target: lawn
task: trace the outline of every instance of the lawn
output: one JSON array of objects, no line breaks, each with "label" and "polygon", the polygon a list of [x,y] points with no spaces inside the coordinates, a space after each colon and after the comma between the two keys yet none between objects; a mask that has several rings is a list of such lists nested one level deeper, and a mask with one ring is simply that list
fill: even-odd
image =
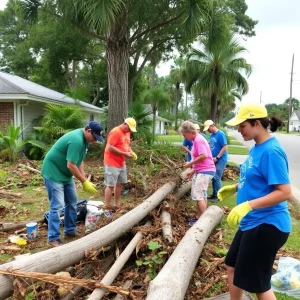
[{"label": "lawn", "polygon": [[161,142],[166,142],[170,143],[175,142],[183,142],[183,140],[184,140],[182,135],[159,135],[155,137],[156,141]]},{"label": "lawn", "polygon": [[239,155],[248,155],[249,151],[246,147],[239,147],[228,145],[228,154]]}]

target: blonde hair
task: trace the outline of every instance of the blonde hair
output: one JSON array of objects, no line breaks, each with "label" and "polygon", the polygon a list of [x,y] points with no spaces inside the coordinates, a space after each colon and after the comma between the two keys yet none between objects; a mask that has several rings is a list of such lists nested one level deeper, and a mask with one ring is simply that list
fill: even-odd
[{"label": "blonde hair", "polygon": [[181,125],[179,129],[178,129],[180,133],[184,133],[188,132],[193,133],[197,133],[196,129],[193,123],[189,121],[184,121]]}]

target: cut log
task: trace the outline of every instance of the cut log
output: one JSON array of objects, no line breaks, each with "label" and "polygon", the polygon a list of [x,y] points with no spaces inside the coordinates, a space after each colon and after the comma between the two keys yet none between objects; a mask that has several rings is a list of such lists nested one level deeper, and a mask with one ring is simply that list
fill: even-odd
[{"label": "cut log", "polygon": [[33,172],[41,174],[41,171],[40,171],[29,166],[22,164],[17,165],[23,168],[25,168]]},{"label": "cut log", "polygon": [[[123,267],[130,257],[132,253],[135,249],[141,239],[142,239],[143,235],[141,231],[140,231],[136,233],[134,237],[123,251],[114,264],[101,281],[101,283],[108,285],[112,284],[114,280],[120,272]],[[104,289],[99,289],[99,288],[94,290],[92,294],[89,296],[88,300],[97,300],[102,299],[102,298],[105,294],[106,290]],[[144,225],[148,226],[152,225],[151,224],[150,220]]]},{"label": "cut log", "polygon": [[[141,204],[121,217],[100,229],[91,233],[88,235],[79,239],[61,246],[33,254],[30,256],[20,260],[7,263],[0,265],[0,270],[17,269],[24,271],[30,271],[51,273],[55,273],[62,270],[71,265],[73,265],[83,259],[85,254],[85,249],[98,249],[108,245],[131,229],[136,224],[144,218],[170,193],[176,188],[176,182],[169,182],[160,188]],[[12,278],[5,275],[0,275],[0,299],[4,299],[12,293]]]},{"label": "cut log", "polygon": [[163,238],[167,244],[172,244],[173,242],[173,237],[171,223],[171,215],[168,211],[164,210],[162,210],[160,218],[161,220],[162,226],[162,230]]},{"label": "cut log", "polygon": [[184,299],[190,280],[205,243],[211,232],[222,219],[223,213],[222,209],[216,206],[210,206],[202,215],[196,223],[187,232],[155,279],[150,284],[147,294],[147,300],[175,300]]},{"label": "cut log", "polygon": [[0,232],[6,232],[14,230],[25,227],[27,223],[32,222],[40,223],[44,223],[44,218],[40,218],[42,219],[27,221],[23,221],[15,223],[0,223]]},{"label": "cut log", "polygon": [[[163,209],[160,218],[161,216],[162,229],[162,233],[164,241],[169,245],[173,243],[173,238],[171,222],[171,216],[170,212],[164,209]],[[192,182],[188,181],[181,186],[174,195],[174,201],[170,201],[170,205],[173,205],[187,193],[191,190]]]}]

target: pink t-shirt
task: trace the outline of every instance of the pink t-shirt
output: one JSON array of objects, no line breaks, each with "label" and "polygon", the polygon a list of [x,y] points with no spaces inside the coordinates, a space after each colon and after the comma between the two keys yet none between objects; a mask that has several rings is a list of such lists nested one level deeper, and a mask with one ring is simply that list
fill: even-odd
[{"label": "pink t-shirt", "polygon": [[214,172],[216,171],[210,147],[207,141],[204,137],[199,134],[197,134],[193,142],[193,146],[191,151],[192,153],[192,160],[196,159],[198,157],[202,154],[206,154],[207,156],[205,159],[200,162],[193,164],[194,172],[199,173],[205,171]]}]

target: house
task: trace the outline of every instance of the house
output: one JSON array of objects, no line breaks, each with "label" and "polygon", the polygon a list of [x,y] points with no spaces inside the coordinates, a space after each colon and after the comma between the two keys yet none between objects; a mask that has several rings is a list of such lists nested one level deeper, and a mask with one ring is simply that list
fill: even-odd
[{"label": "house", "polygon": [[[156,112],[155,129],[155,134],[157,135],[166,134],[166,131],[171,124],[171,121],[161,117],[158,115],[158,111]],[[151,104],[145,104],[144,106],[147,110],[152,112],[152,108]],[[152,121],[153,119],[153,114],[150,114],[149,117]]]},{"label": "house", "polygon": [[300,131],[300,110],[294,110],[292,113],[290,118],[289,131]]},{"label": "house", "polygon": [[71,105],[78,104],[83,108],[86,123],[92,120],[100,121],[100,115],[103,111],[103,109],[84,102],[75,100],[60,93],[15,75],[7,74],[9,73],[0,72],[0,129],[3,130],[11,123],[13,123],[15,127],[21,126],[24,130],[22,138],[26,137],[32,130],[33,125],[33,121],[40,117],[44,114],[44,109],[46,104],[50,103],[58,105]]}]

